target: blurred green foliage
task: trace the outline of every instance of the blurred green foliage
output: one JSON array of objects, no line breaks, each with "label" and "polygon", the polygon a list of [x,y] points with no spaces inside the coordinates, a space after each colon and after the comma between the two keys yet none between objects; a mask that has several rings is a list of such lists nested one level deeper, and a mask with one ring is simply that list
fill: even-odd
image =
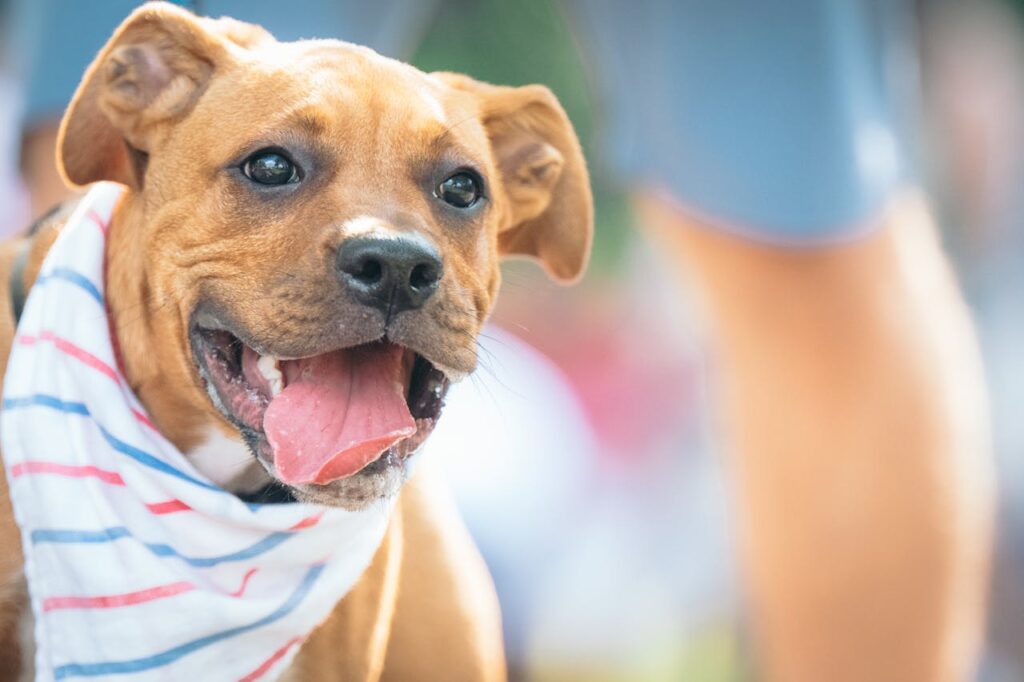
[{"label": "blurred green foliage", "polygon": [[747,668],[746,662],[741,654],[735,626],[728,622],[719,622],[690,633],[690,637],[684,642],[672,637],[647,642],[646,646],[621,659],[612,661],[604,660],[599,664],[577,661],[537,660],[531,667],[527,678],[532,682],[661,682],[669,680],[688,682],[743,682],[756,679]]},{"label": "blurred green foliage", "polygon": [[462,72],[484,81],[507,85],[542,83],[550,87],[562,103],[580,136],[592,175],[597,227],[592,270],[606,274],[618,265],[628,233],[630,214],[624,190],[618,188],[595,166],[598,117],[593,104],[586,70],[565,17],[553,0],[445,0],[411,62],[425,71],[445,70]]}]

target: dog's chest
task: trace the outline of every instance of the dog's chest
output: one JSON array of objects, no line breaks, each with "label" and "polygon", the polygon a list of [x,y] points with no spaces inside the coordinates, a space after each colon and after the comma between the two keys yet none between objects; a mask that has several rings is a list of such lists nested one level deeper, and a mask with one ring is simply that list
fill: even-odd
[{"label": "dog's chest", "polygon": [[246,445],[238,438],[229,437],[214,426],[209,426],[204,440],[200,445],[188,452],[188,457],[196,469],[221,488],[237,493],[252,492],[266,485],[271,479],[262,467],[255,459]]}]

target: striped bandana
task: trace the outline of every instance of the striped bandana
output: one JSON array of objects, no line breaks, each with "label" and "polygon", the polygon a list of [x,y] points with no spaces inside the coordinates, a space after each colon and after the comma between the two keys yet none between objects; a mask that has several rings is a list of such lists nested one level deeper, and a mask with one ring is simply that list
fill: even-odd
[{"label": "striped bandana", "polygon": [[35,625],[37,681],[85,678],[107,680],[269,680],[285,669],[305,637],[328,616],[368,565],[385,532],[389,508],[383,504],[359,513],[304,504],[250,505],[211,483],[152,424],[117,367],[105,309],[103,272],[106,228],[122,189],[117,184],[96,184],[80,202],[45,260],[18,327],[4,383],[0,437],[15,515],[21,531]]}]

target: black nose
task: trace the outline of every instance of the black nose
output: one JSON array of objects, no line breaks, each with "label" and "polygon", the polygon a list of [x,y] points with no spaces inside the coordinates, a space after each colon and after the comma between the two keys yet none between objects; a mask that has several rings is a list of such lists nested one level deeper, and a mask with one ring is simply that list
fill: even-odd
[{"label": "black nose", "polygon": [[361,302],[393,314],[422,306],[436,291],[443,274],[442,261],[435,249],[426,243],[403,237],[391,239],[358,237],[345,240],[337,251],[336,264],[341,279]]}]

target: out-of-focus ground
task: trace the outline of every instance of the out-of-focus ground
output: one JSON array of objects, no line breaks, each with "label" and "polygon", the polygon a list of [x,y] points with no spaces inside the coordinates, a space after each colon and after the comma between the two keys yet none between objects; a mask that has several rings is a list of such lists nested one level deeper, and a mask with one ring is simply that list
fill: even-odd
[{"label": "out-of-focus ground", "polygon": [[[495,575],[506,616],[510,664],[517,678],[529,680],[738,680],[755,678],[744,628],[743,600],[729,538],[729,493],[714,432],[708,377],[716,360],[676,274],[633,223],[623,178],[613,178],[603,162],[603,118],[592,91],[593,78],[556,1],[449,0],[441,3],[411,61],[425,70],[454,70],[503,84],[545,82],[557,93],[579,131],[591,166],[597,210],[597,234],[591,272],[576,288],[557,288],[530,264],[509,263],[493,329],[485,334],[478,376],[458,388],[427,455],[444,462],[471,529]],[[1024,417],[1024,182],[1024,2],[929,0],[922,2],[919,32],[923,89],[921,154],[934,207],[975,316],[990,381],[1002,498],[989,644],[981,678],[987,682],[1024,680]],[[0,135],[0,194],[12,233],[28,212],[28,199],[18,183],[16,135]],[[14,130],[17,124],[17,83],[0,75],[0,130]]]}]

